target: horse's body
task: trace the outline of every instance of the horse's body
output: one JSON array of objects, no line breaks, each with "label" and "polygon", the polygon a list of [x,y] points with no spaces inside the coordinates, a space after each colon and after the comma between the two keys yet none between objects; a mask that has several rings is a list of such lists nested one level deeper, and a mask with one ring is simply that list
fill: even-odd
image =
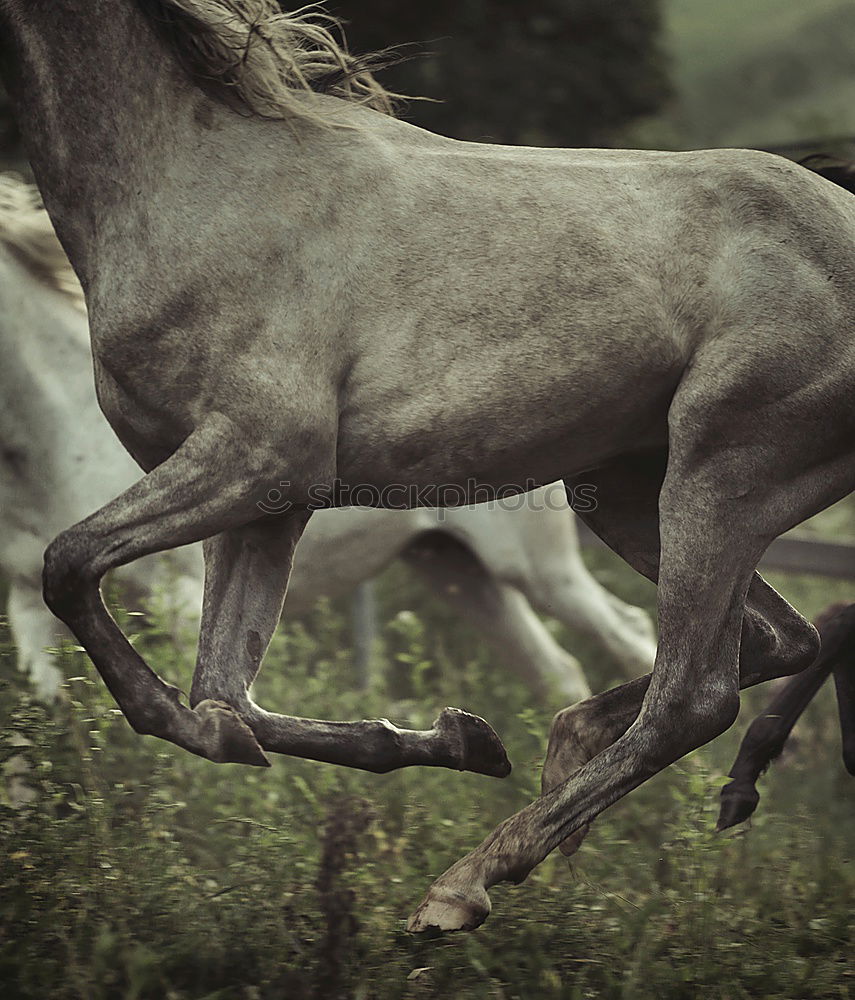
[{"label": "horse's body", "polygon": [[[305,615],[321,595],[344,594],[400,557],[408,559],[461,614],[478,626],[499,655],[539,694],[554,690],[574,702],[591,694],[577,660],[555,642],[531,606],[593,636],[631,677],[652,665],[655,646],[648,617],[607,592],[590,576],[581,559],[576,531],[562,485],[493,505],[438,511],[434,509],[323,511],[312,520],[298,548],[284,613]],[[54,697],[60,676],[46,648],[57,645],[57,623],[41,598],[41,570],[45,546],[71,521],[80,520],[133,483],[139,471],[103,419],[91,388],[92,364],[86,319],[72,284],[65,293],[33,271],[39,255],[54,239],[44,212],[28,204],[26,185],[0,176],[0,214],[0,353],[6,360],[0,378],[4,406],[0,415],[0,568],[10,581],[9,617],[19,650],[19,665],[31,673],[40,695]],[[122,578],[139,596],[166,589],[179,622],[198,621],[202,598],[201,555],[188,548],[171,553],[168,567],[152,556],[124,568]],[[63,276],[62,259],[47,277]]]},{"label": "horse's body", "polygon": [[[489,911],[487,887],[524,876],[554,847],[647,777],[723,731],[736,718],[739,686],[798,671],[817,655],[817,633],[753,571],[771,539],[855,488],[855,199],[835,186],[776,157],[741,150],[673,154],[513,149],[444,140],[343,100],[275,87],[284,123],[238,114],[229,102],[259,107],[253,62],[289,45],[267,0],[69,1],[61,6],[0,0],[5,72],[45,202],[87,294],[100,404],[123,443],[149,473],[139,484],[55,541],[45,556],[45,599],[84,644],[131,723],[213,759],[265,763],[261,748],[376,769],[428,762],[505,774],[508,766],[491,733],[469,717],[445,713],[430,733],[412,734],[381,723],[323,723],[264,713],[246,695],[282,606],[288,561],[307,517],[305,503],[314,484],[417,485],[426,504],[440,502],[447,484],[594,483],[599,505],[584,518],[635,567],[659,582],[659,642],[654,672],[556,718],[544,773],[546,793],[440,878],[410,922],[413,929],[474,927]],[[143,554],[206,537],[206,599],[190,710],[135,655],[103,608],[96,587],[104,572]],[[219,90],[200,50],[180,63],[207,17],[209,34],[232,51],[219,61],[231,89]],[[302,64],[335,89],[356,70],[320,43]],[[292,508],[284,515],[260,518],[258,503],[281,483]],[[154,30],[182,7],[170,32]],[[184,68],[193,63],[206,90]]]}]

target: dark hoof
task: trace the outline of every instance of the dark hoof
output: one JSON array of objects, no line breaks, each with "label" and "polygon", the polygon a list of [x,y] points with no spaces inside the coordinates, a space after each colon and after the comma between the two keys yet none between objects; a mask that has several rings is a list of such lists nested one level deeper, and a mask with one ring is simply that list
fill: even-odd
[{"label": "dark hoof", "polygon": [[207,750],[206,756],[211,760],[218,763],[232,762],[269,768],[270,764],[249,726],[243,720],[227,703],[206,699],[198,704],[194,710],[202,722],[202,738]]},{"label": "dark hoof", "polygon": [[461,770],[466,770],[491,776],[505,778],[511,771],[511,765],[504,747],[498,736],[489,724],[481,718],[455,708],[444,708],[434,724],[434,729],[446,735],[451,743],[454,766]]},{"label": "dark hoof", "polygon": [[722,788],[719,818],[717,824],[717,831],[723,831],[747,820],[754,812],[759,802],[760,797],[754,785],[732,782]]}]

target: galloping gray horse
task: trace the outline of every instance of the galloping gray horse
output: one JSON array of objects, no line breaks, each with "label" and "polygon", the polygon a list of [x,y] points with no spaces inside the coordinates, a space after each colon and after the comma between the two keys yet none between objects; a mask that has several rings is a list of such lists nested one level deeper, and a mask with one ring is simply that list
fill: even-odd
[{"label": "galloping gray horse", "polygon": [[[437,880],[410,920],[412,930],[471,928],[486,918],[492,884],[523,879],[545,856],[618,798],[734,722],[741,686],[802,670],[817,656],[817,632],[754,572],[771,539],[855,488],[855,198],[801,167],[751,150],[673,153],[512,148],[455,142],[388,117],[388,96],[310,13],[284,15],[274,0],[0,0],[3,70],[44,200],[87,295],[99,401],[112,426],[147,475],[103,509],[57,537],[45,555],[45,600],[84,645],[131,724],[211,759],[266,764],[269,750],[381,771],[423,762],[504,774],[509,766],[493,733],[475,718],[447,711],[427,734],[399,730],[385,722],[330,723],[271,714],[247,696],[282,606],[290,559],[319,489],[342,504],[357,485],[374,489],[377,502],[434,505],[555,480],[596,486],[598,506],[583,517],[633,566],[659,583],[659,644],[653,673],[556,717],[545,767],[546,792]],[[105,572],[148,553],[206,539],[206,585],[198,660],[188,709],[131,648],[102,604],[97,584]],[[288,503],[265,516],[266,496]]]}]

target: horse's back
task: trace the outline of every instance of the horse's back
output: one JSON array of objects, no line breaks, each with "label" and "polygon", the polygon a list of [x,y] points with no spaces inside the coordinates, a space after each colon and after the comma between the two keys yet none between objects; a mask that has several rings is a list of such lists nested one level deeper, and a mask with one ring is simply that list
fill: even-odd
[{"label": "horse's back", "polygon": [[[850,195],[779,157],[748,151],[665,153],[518,149],[440,142],[434,147],[417,144],[391,187],[387,212],[376,217],[378,236],[364,264],[369,301],[351,312],[355,351],[339,438],[343,475],[368,454],[372,465],[410,468],[421,482],[443,472],[418,460],[439,404],[443,415],[445,473],[456,477],[472,468],[497,481],[508,451],[526,456],[516,468],[546,480],[627,449],[664,442],[668,402],[700,347],[725,335],[761,342],[777,335],[775,326],[810,342],[819,326],[832,326],[839,340],[847,327],[839,314],[851,311],[855,208]],[[415,372],[422,392],[408,393]],[[546,441],[542,454],[525,442]]]}]

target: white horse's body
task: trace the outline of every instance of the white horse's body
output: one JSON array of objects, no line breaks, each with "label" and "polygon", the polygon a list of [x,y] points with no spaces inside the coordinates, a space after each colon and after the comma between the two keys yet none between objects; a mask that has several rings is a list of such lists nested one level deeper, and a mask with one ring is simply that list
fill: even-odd
[{"label": "white horse's body", "polygon": [[[539,694],[552,690],[575,702],[591,693],[577,660],[555,642],[531,606],[595,637],[630,676],[650,668],[655,651],[651,623],[644,613],[609,594],[589,574],[580,558],[578,538],[562,483],[523,498],[459,509],[380,510],[361,508],[318,512],[300,542],[284,611],[294,616],[308,612],[320,596],[344,593],[383,570],[393,559],[404,555],[493,645]],[[85,314],[66,294],[42,282],[3,241],[9,218],[0,210],[0,392],[5,403],[0,413],[0,569],[10,582],[8,613],[19,653],[19,665],[32,674],[37,689],[45,698],[55,695],[60,678],[47,647],[55,646],[61,627],[41,599],[41,574],[44,548],[68,523],[80,520],[134,483],[139,469],[117,440],[97,406],[92,384],[92,362]],[[161,594],[181,621],[197,625],[202,603],[202,562],[199,547],[189,547],[147,558],[117,571],[136,596]],[[48,224],[44,213],[31,224]]]}]

